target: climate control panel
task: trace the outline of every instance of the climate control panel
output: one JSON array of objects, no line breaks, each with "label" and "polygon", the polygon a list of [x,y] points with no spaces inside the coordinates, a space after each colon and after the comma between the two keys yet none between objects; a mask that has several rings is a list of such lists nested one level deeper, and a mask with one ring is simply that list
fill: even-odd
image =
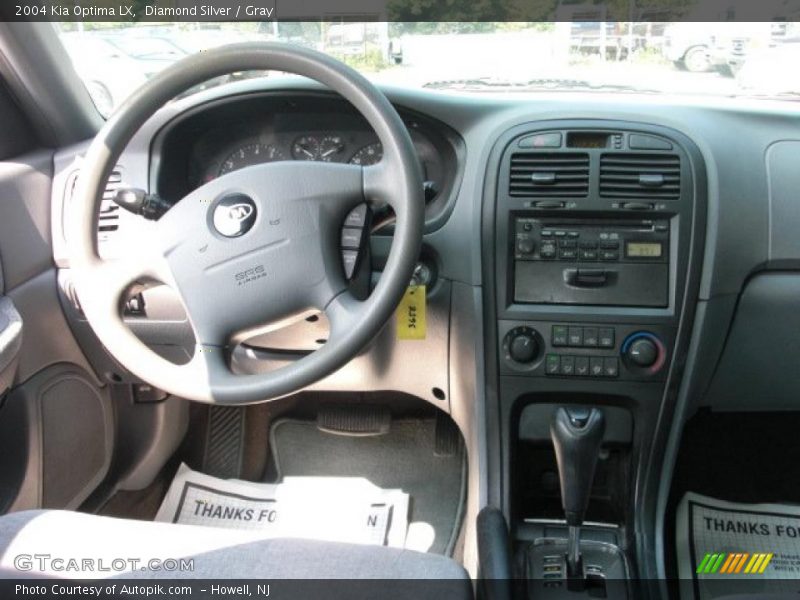
[{"label": "climate control panel", "polygon": [[560,378],[591,378],[601,380],[661,381],[666,377],[665,368],[675,332],[669,327],[629,324],[553,322],[547,321],[527,322],[499,321],[501,369],[502,374],[527,375]]}]

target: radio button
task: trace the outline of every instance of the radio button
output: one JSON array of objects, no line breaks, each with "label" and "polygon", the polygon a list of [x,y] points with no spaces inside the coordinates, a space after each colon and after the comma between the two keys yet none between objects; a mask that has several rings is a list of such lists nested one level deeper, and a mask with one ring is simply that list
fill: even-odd
[{"label": "radio button", "polygon": [[583,334],[583,342],[584,346],[589,347],[598,347],[598,329],[595,327],[585,327]]},{"label": "radio button", "polygon": [[559,249],[559,258],[566,260],[573,260],[577,258],[577,249]]},{"label": "radio button", "polygon": [[559,247],[562,248],[576,248],[577,246],[577,242],[576,240],[568,239],[560,239],[558,243]]},{"label": "radio button", "polygon": [[597,249],[598,247],[598,242],[596,241],[581,241],[579,244],[580,248],[589,249]]},{"label": "radio button", "polygon": [[562,356],[560,359],[560,373],[563,375],[573,375],[575,371],[575,356]]},{"label": "radio button", "polygon": [[571,231],[567,233],[567,236],[571,238],[578,238],[580,235],[581,234],[577,231]]},{"label": "radio button", "polygon": [[560,360],[560,356],[556,354],[547,354],[545,362],[545,370],[548,375],[558,374],[560,370],[561,361]]},{"label": "radio button", "polygon": [[596,250],[581,250],[579,256],[580,260],[589,261],[594,261],[598,259],[598,254]]},{"label": "radio button", "polygon": [[601,249],[619,249],[619,240],[601,240],[599,244]]},{"label": "radio button", "polygon": [[589,376],[589,357],[581,356],[575,357],[575,374],[579,376]]},{"label": "radio button", "polygon": [[566,346],[568,342],[568,329],[566,326],[558,325],[554,325],[552,328],[552,346]]},{"label": "radio button", "polygon": [[552,237],[553,236],[553,232],[550,230],[542,230],[540,233],[541,237],[546,238]]},{"label": "radio button", "polygon": [[517,251],[522,254],[527,254],[532,253],[535,247],[533,240],[527,239],[521,239],[517,241]]},{"label": "radio button", "polygon": [[584,340],[583,328],[579,327],[569,327],[568,334],[568,346],[579,347],[583,346],[583,338]]},{"label": "radio button", "polygon": [[601,251],[600,255],[600,259],[603,261],[611,262],[619,260],[619,251],[605,250],[607,251]]},{"label": "radio button", "polygon": [[598,338],[599,346],[603,348],[613,348],[615,343],[615,337],[613,328],[599,328],[598,333]]},{"label": "radio button", "polygon": [[557,231],[555,231],[554,234],[557,237],[565,237],[567,232],[559,230]]},{"label": "radio button", "polygon": [[550,259],[555,258],[556,254],[556,245],[552,242],[544,242],[540,249],[540,257],[546,259]]},{"label": "radio button", "polygon": [[602,357],[590,357],[590,375],[597,377],[603,376],[604,368],[604,363]]}]

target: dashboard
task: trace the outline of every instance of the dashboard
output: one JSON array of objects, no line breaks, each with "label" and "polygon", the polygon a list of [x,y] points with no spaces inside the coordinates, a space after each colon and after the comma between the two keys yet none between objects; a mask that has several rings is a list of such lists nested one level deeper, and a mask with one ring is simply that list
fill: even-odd
[{"label": "dashboard", "polygon": [[[429,186],[421,257],[437,276],[427,293],[427,337],[414,341],[400,339],[393,319],[360,358],[311,389],[346,392],[393,390],[418,396],[451,413],[469,431],[485,431],[487,451],[478,459],[490,502],[510,513],[519,499],[512,457],[517,436],[538,434],[522,431],[520,411],[566,401],[607,405],[610,426],[631,449],[623,531],[640,533],[645,557],[657,554],[652,519],[668,435],[692,405],[747,406],[758,400],[760,409],[795,407],[800,380],[766,396],[762,391],[797,368],[773,349],[795,347],[800,320],[796,307],[800,265],[798,190],[800,186],[800,110],[795,103],[588,93],[490,94],[463,95],[427,90],[383,88],[408,128]],[[372,129],[350,106],[311,82],[238,82],[175,101],[160,109],[132,139],[108,185],[143,188],[173,204],[207,181],[252,164],[282,160],[308,160],[366,164],[380,160],[382,150]],[[99,346],[70,291],[69,256],[63,224],[84,144],[58,151],[54,160],[52,235],[62,301],[70,325],[98,373],[113,373],[116,381],[134,382]],[[135,333],[164,354],[193,346],[192,332],[178,301],[156,288],[141,298],[127,320]],[[104,202],[97,227],[101,255],[117,256],[124,238],[135,239],[149,224]],[[368,285],[378,277],[391,247],[390,228],[368,238],[364,263]],[[242,372],[253,372],[269,361],[273,341],[251,345],[231,362]],[[304,350],[313,350],[326,341],[323,319],[306,320],[284,337],[310,339]],[[766,295],[757,284],[766,271],[783,292]],[[658,567],[645,560],[640,577],[656,579]],[[648,506],[634,510],[641,497]]]}]

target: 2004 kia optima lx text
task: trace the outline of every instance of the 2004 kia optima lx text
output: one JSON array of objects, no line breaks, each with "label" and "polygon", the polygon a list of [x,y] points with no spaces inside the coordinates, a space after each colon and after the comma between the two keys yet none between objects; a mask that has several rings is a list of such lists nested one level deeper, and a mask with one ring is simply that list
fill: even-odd
[{"label": "2004 kia optima lx text", "polygon": [[266,595],[275,598],[373,600],[698,600],[771,597],[800,591],[800,322],[800,0],[625,0],[621,2],[360,0],[282,3],[229,0],[130,1],[136,19],[101,13],[124,2],[39,2],[70,11],[58,20],[29,11],[0,23],[0,599],[14,597],[16,584],[42,586],[45,597],[96,584],[111,598],[140,582],[195,598]]}]

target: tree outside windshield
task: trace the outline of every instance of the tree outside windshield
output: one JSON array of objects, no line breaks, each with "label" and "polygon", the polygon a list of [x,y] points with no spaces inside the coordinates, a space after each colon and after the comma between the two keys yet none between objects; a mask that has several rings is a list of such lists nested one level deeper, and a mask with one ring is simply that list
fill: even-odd
[{"label": "tree outside windshield", "polygon": [[[546,92],[567,90],[773,97],[793,99],[800,94],[800,33],[794,23],[722,23],[604,22],[585,5],[576,5],[564,21],[545,23],[424,23],[282,22],[133,24],[127,23],[56,23],[64,45],[99,110],[106,117],[136,88],[165,67],[190,54],[231,43],[247,41],[279,41],[319,50],[337,57],[380,83],[472,93]],[[204,88],[243,78],[270,76],[262,72],[232,74],[199,87]]]}]

